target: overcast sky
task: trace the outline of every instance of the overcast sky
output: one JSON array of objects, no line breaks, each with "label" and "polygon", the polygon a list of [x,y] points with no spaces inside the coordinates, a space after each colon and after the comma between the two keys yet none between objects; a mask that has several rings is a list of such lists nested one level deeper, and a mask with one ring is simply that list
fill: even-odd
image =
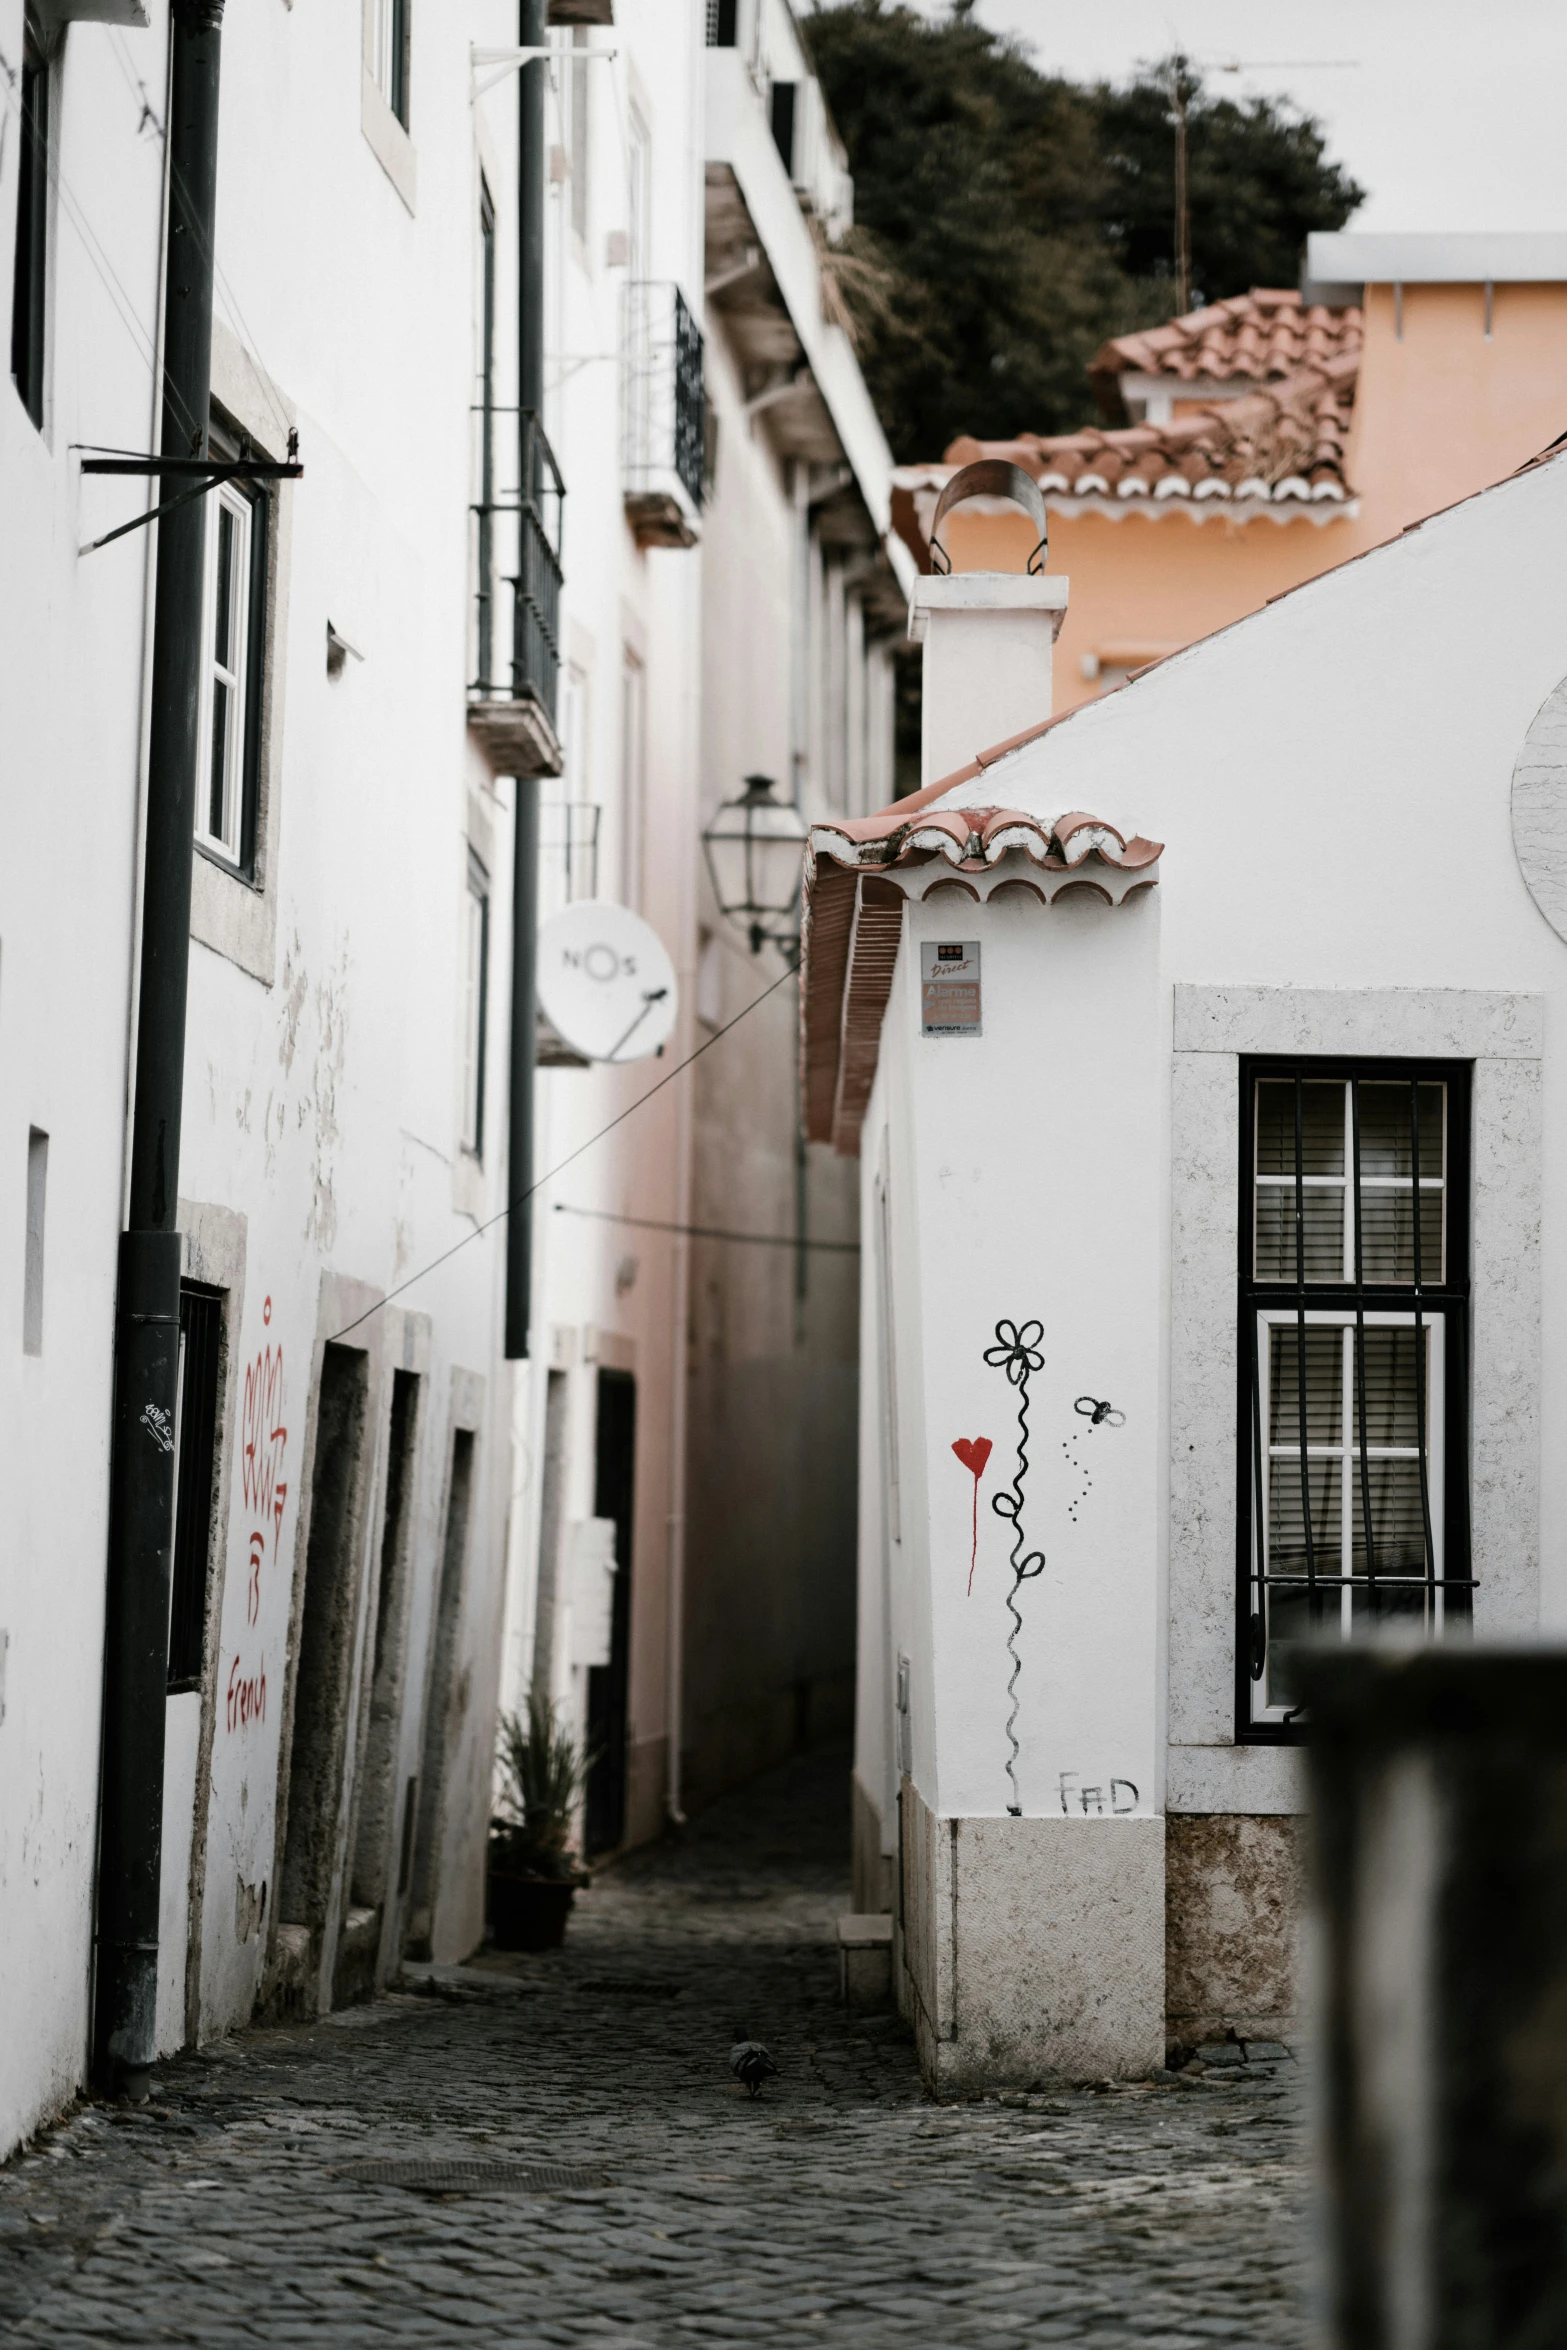
[{"label": "overcast sky", "polygon": [[[1139,61],[1182,48],[1204,67],[1219,89],[1289,97],[1326,126],[1330,152],[1369,191],[1351,226],[1381,229],[1567,229],[1567,0],[1322,0],[977,0],[977,13],[988,26],[1022,36],[1040,66],[1080,78],[1123,79]],[[1216,69],[1239,59],[1248,69],[1234,75]],[[941,0],[922,0],[928,14],[942,13]]]}]

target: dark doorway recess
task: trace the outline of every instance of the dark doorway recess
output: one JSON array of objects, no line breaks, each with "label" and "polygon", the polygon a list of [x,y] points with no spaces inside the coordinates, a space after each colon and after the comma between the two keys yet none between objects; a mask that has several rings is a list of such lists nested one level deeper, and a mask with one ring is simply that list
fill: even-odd
[{"label": "dark doorway recess", "polygon": [[167,1683],[170,1693],[199,1690],[203,1675],[209,1586],[213,1496],[222,1347],[222,1292],[182,1283],[180,1306],[180,1350],[175,1509],[176,1513]]},{"label": "dark doorway recess", "polygon": [[455,1672],[471,1513],[476,1440],[472,1430],[457,1429],[453,1436],[442,1566],[435,1621],[426,1713],[408,1936],[409,1953],[416,1957],[429,1955],[444,1793],[450,1757],[466,1706],[467,1689]]},{"label": "dark doorway recess", "polygon": [[557,1638],[560,1566],[566,1485],[568,1382],[566,1373],[552,1370],[548,1375],[546,1394],[543,1480],[532,1680],[532,1694],[546,1703],[550,1699]]},{"label": "dark doorway recess", "polygon": [[324,1348],[318,1397],[311,1508],[296,1674],[280,1905],[281,1921],[319,1931],[324,1923],[331,1881],[334,1835],[341,1792],[354,1616],[356,1534],[368,1395],[368,1358],[362,1351],[329,1344]]},{"label": "dark doorway recess", "polygon": [[385,1897],[393,1836],[398,1736],[402,1707],[420,1384],[417,1373],[394,1371],[374,1637],[374,1657],[351,1895],[354,1905],[377,1909]]},{"label": "dark doorway recess", "polygon": [[636,1399],[635,1378],[621,1371],[601,1370],[598,1377],[594,1515],[614,1520],[616,1572],[613,1600],[611,1655],[608,1665],[588,1669],[587,1739],[592,1761],[586,1790],[585,1847],[589,1856],[618,1848],[625,1838],[629,1731],[628,1720]]}]

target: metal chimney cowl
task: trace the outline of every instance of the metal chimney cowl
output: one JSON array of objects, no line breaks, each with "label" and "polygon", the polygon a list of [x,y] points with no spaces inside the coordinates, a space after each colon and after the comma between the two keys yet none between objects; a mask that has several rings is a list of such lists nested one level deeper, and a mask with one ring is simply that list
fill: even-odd
[{"label": "metal chimney cowl", "polygon": [[[1019,467],[992,459],[960,468],[944,486],[930,533],[935,572],[917,580],[908,616],[908,637],[923,646],[922,788],[968,765],[976,755],[1040,723],[1052,715],[1052,656],[1068,600],[1068,580],[1045,574],[1046,511],[1037,483]],[[1026,573],[951,572],[939,532],[947,514],[967,498],[1006,497],[1032,517],[1040,534]]]}]

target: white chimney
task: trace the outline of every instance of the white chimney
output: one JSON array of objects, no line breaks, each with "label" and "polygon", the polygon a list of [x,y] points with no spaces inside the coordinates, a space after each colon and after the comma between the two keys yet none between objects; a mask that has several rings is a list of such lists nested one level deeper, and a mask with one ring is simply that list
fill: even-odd
[{"label": "white chimney", "polygon": [[909,610],[908,635],[923,646],[922,788],[969,764],[977,753],[1041,723],[1052,714],[1052,654],[1068,600],[1067,578],[1043,574],[1047,516],[1038,484],[1018,466],[989,459],[961,468],[943,488],[930,533],[934,559],[946,561],[937,533],[948,511],[963,500],[978,495],[1008,497],[1028,511],[1040,534],[1030,570],[1024,573],[938,571],[917,581]]}]

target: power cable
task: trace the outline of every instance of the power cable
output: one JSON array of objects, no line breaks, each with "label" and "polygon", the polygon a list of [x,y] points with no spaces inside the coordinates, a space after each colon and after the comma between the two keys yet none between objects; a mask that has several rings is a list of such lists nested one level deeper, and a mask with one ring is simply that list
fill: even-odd
[{"label": "power cable", "polygon": [[707,1226],[645,1218],[557,1202],[553,1212],[643,1229],[714,1240],[795,1250],[804,1249],[829,1253],[860,1254],[860,1244],[856,1242],[804,1238],[794,1235],[765,1235]]},{"label": "power cable", "polygon": [[475,1229],[389,1291],[387,1295],[331,1335],[327,1343],[338,1342],[387,1305],[512,1214],[599,1141],[622,1124],[743,1021],[785,983],[798,978],[795,970],[787,969],[737,1014],[645,1092],[491,1217],[476,1225]]}]

